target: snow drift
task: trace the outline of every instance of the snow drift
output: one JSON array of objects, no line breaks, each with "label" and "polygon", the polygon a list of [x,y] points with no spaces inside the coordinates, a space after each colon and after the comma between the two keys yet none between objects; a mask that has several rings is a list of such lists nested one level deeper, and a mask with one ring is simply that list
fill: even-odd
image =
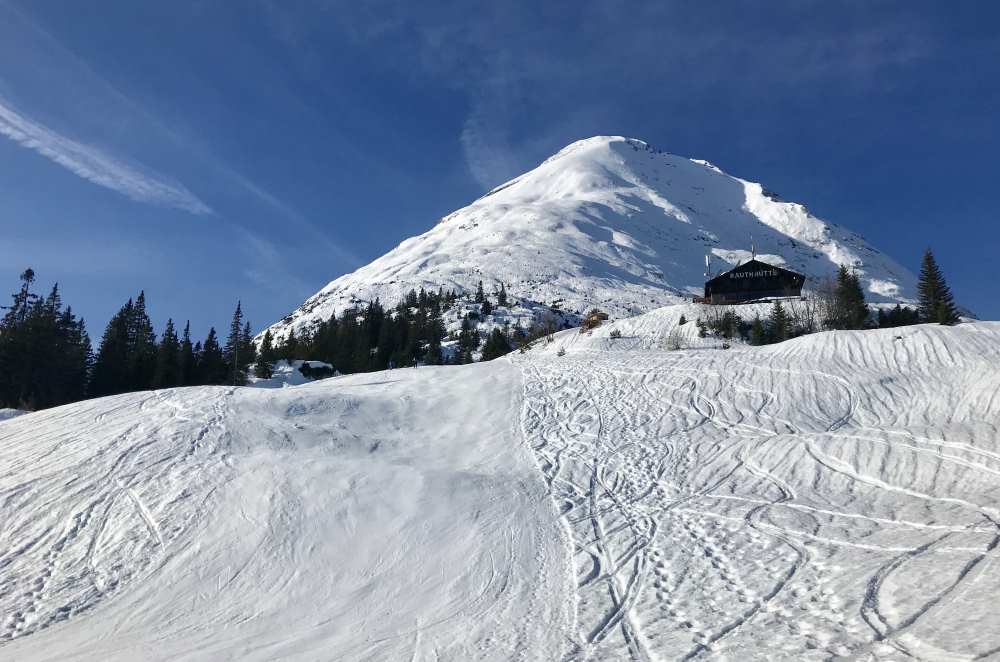
[{"label": "snow drift", "polygon": [[617,317],[639,314],[702,292],[705,254],[712,254],[714,271],[724,270],[750,258],[751,236],[761,259],[817,279],[832,275],[841,263],[857,270],[871,301],[909,300],[916,293],[914,276],[853,232],[814,217],[802,205],[782,201],[758,184],[730,176],[708,163],[656,151],[642,141],[619,137],[597,137],[573,143],[533,170],[497,188],[475,202],[447,216],[425,234],[409,239],[368,265],[333,281],[270,330],[279,339],[294,328],[298,333],[344,308],[377,298],[393,306],[411,289],[473,291],[481,279],[489,293],[503,282],[512,298],[582,312],[596,305]]}]

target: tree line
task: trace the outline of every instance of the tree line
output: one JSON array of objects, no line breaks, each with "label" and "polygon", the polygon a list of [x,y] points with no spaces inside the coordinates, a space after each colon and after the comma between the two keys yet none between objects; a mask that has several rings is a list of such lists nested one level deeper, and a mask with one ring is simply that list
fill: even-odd
[{"label": "tree line", "polygon": [[[478,306],[463,316],[460,330],[450,338],[442,317],[460,298],[455,291],[410,290],[401,302],[388,309],[378,299],[362,306],[351,307],[317,325],[306,335],[296,335],[294,329],[283,339],[274,339],[268,330],[262,338],[255,370],[256,376],[267,377],[274,362],[281,359],[303,359],[330,363],[340,372],[346,374],[381,370],[418,364],[432,365],[472,363],[476,351],[480,351],[480,360],[490,360],[512,351],[529,334],[516,325],[513,329],[495,327],[484,339],[478,329],[478,321],[493,312],[494,305],[480,282],[473,300]],[[501,285],[500,290],[494,293],[495,305],[506,306],[508,302],[505,287]],[[445,352],[441,345],[447,340],[457,340],[453,351]]]},{"label": "tree line", "polygon": [[[202,385],[246,383],[251,366],[257,377],[270,378],[275,361],[297,359],[327,362],[343,374],[422,364],[470,363],[478,351],[480,360],[494,359],[558,330],[554,317],[538,320],[531,328],[496,326],[483,338],[477,323],[497,306],[509,305],[503,284],[490,298],[480,282],[474,297],[475,307],[463,315],[460,329],[449,337],[442,316],[460,299],[456,292],[412,290],[399,303],[388,309],[378,300],[342,311],[299,337],[293,332],[279,341],[266,332],[257,347],[239,301],[223,344],[213,326],[203,340],[193,341],[188,321],[179,334],[171,318],[158,337],[150,320],[144,291],[126,302],[108,323],[94,352],[85,324],[62,302],[58,284],[45,296],[34,293],[35,273],[30,268],[20,275],[20,285],[0,320],[0,407],[42,409],[92,397],[159,388]],[[915,309],[900,306],[872,315],[857,276],[845,267],[799,310],[775,302],[767,319],[742,320],[731,310],[719,308],[697,323],[702,333],[731,338],[739,336],[754,344],[770,343],[825,329],[855,329],[898,326],[923,322],[954,324],[960,317],[947,283],[930,250],[925,251],[918,284],[919,304]],[[452,351],[443,351],[445,341],[452,341]]]},{"label": "tree line", "polygon": [[179,336],[171,319],[158,339],[148,314],[144,292],[129,300],[109,321],[94,352],[84,320],[76,318],[70,307],[63,307],[58,284],[44,297],[33,292],[36,274],[29,268],[20,275],[20,286],[0,321],[0,406],[33,410],[56,406],[87,398],[158,388],[215,384],[243,384],[256,355],[250,325],[244,319],[241,304],[237,305],[225,344],[221,346],[214,326],[203,341],[192,341],[189,322]]}]

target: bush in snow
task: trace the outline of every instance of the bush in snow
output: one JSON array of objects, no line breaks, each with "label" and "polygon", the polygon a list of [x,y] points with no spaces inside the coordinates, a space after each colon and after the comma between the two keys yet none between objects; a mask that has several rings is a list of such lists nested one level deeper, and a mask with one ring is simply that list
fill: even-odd
[{"label": "bush in snow", "polygon": [[679,328],[673,328],[664,341],[664,348],[671,351],[676,351],[684,348],[684,339],[683,334]]}]

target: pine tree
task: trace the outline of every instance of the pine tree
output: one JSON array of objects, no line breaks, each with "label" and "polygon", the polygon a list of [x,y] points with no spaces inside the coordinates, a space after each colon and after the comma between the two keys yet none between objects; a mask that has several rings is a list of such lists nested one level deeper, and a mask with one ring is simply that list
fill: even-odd
[{"label": "pine tree", "polygon": [[506,334],[495,326],[483,347],[481,358],[482,361],[488,361],[499,357],[509,353],[512,349],[509,339]]},{"label": "pine tree", "polygon": [[769,318],[768,327],[770,342],[781,342],[788,339],[790,330],[789,327],[789,318],[780,301],[775,301],[772,308]]},{"label": "pine tree", "polygon": [[18,407],[22,406],[31,369],[30,363],[31,343],[26,321],[30,310],[38,297],[30,291],[35,279],[34,271],[28,267],[20,276],[21,285],[18,292],[12,294],[12,302],[0,323],[0,406]]},{"label": "pine tree", "polygon": [[84,398],[92,357],[92,353],[84,322],[75,318],[70,308],[63,310],[58,285],[54,285],[48,296],[43,299],[30,291],[35,279],[34,272],[30,268],[21,275],[21,289],[12,296],[13,302],[0,322],[0,406],[39,409],[72,402]]},{"label": "pine tree", "polygon": [[199,384],[224,384],[230,381],[226,362],[222,350],[219,345],[215,329],[211,327],[205,341],[201,347],[198,368]]},{"label": "pine tree", "polygon": [[758,313],[751,324],[750,337],[750,344],[757,346],[765,344],[766,340],[765,333],[762,321]]},{"label": "pine tree", "polygon": [[482,316],[486,316],[491,314],[493,310],[492,305],[488,298],[484,297],[480,310]]},{"label": "pine tree", "polygon": [[190,335],[190,322],[187,320],[180,343],[179,356],[179,361],[178,384],[185,386],[194,385],[197,381],[197,359]]},{"label": "pine tree", "polygon": [[94,367],[89,391],[92,396],[102,396],[126,392],[130,390],[131,382],[129,372],[129,326],[133,313],[134,305],[131,298],[109,321],[102,335],[95,358]]},{"label": "pine tree", "polygon": [[859,279],[856,274],[848,270],[846,266],[840,265],[834,288],[832,306],[830,317],[826,322],[827,326],[834,329],[862,329],[866,327],[869,315],[869,311],[865,302],[864,292]]},{"label": "pine tree", "polygon": [[268,379],[273,376],[274,350],[272,343],[272,339],[270,330],[266,330],[262,339],[254,367],[254,372],[256,377],[262,379]]},{"label": "pine tree", "polygon": [[475,302],[482,304],[485,300],[485,295],[481,279],[478,284],[477,290],[475,296]]},{"label": "pine tree", "polygon": [[244,357],[239,356],[243,343],[243,315],[240,301],[237,305],[232,318],[229,332],[223,354],[229,382],[234,385],[243,385],[246,381],[246,375],[243,369]]},{"label": "pine tree", "polygon": [[157,353],[156,338],[151,321],[147,313],[145,295],[142,290],[136,299],[127,323],[128,329],[128,381],[127,390],[132,391],[146,390],[152,387],[156,367]]},{"label": "pine tree", "polygon": [[181,354],[181,345],[176,333],[172,319],[168,319],[157,350],[156,367],[152,384],[156,388],[168,388],[182,385]]},{"label": "pine tree", "polygon": [[282,345],[278,357],[290,361],[296,359],[299,351],[299,344],[294,328],[289,330],[289,334]]},{"label": "pine tree", "polygon": [[243,370],[245,374],[248,371],[250,366],[256,361],[256,348],[250,323],[246,321],[243,328],[241,339],[240,356],[243,361]]},{"label": "pine tree", "polygon": [[508,300],[507,293],[505,288],[504,283],[501,282],[499,290],[496,295],[497,299],[497,305],[501,307],[508,307]]},{"label": "pine tree", "polygon": [[930,248],[924,252],[918,284],[919,305],[918,310],[921,322],[934,322],[945,325],[952,325],[958,323],[960,318],[953,297],[942,272],[938,266]]},{"label": "pine tree", "polygon": [[463,364],[472,362],[472,352],[479,346],[479,339],[478,332],[475,326],[466,318],[462,320],[461,329],[459,333],[456,362]]}]

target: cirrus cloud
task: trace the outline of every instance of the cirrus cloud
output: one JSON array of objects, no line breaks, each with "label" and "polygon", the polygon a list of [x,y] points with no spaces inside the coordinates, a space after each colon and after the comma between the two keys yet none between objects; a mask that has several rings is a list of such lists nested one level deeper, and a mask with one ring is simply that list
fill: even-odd
[{"label": "cirrus cloud", "polygon": [[163,175],[143,167],[127,163],[98,148],[82,143],[67,137],[17,111],[5,100],[0,97],[0,134],[20,145],[49,159],[87,181],[117,192],[135,201],[183,210],[196,215],[210,215],[214,211],[183,185]]}]

